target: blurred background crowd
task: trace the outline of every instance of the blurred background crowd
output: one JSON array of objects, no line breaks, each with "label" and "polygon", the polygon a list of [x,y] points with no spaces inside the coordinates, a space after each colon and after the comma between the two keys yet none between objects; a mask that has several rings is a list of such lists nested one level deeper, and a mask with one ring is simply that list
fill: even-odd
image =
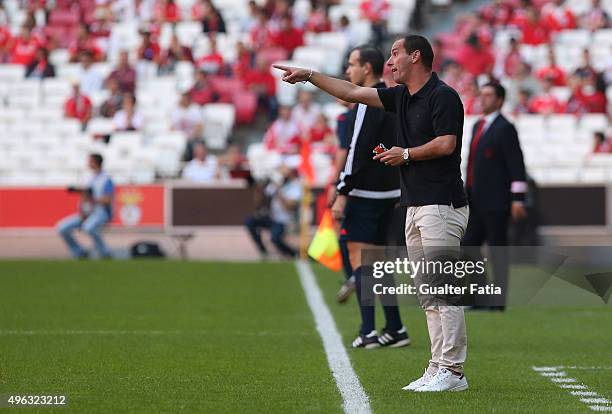
[{"label": "blurred background crowd", "polygon": [[[281,83],[277,71],[270,67],[271,62],[290,62],[342,77],[348,50],[357,44],[374,43],[386,53],[391,39],[416,28],[435,27],[436,22],[425,22],[423,8],[450,7],[450,1],[398,0],[7,0],[0,2],[0,97],[4,106],[0,114],[0,153],[5,161],[0,168],[0,184],[64,185],[86,175],[85,154],[93,151],[104,155],[106,167],[118,183],[149,183],[172,176],[203,182],[233,177],[268,178],[287,157],[299,157],[304,143],[308,143],[317,186],[326,186],[334,176],[334,157],[338,146],[337,121],[348,108],[342,102],[334,102],[305,85],[298,88]],[[500,81],[509,90],[505,110],[516,118],[530,173],[541,181],[608,181],[608,161],[591,161],[590,153],[612,151],[608,142],[612,69],[611,1],[591,0],[500,0],[478,3],[469,11],[455,15],[452,29],[432,37],[436,55],[434,70],[461,94],[466,112],[466,131],[480,112],[477,86],[492,79]],[[568,166],[561,152],[569,149],[580,156]]]}]

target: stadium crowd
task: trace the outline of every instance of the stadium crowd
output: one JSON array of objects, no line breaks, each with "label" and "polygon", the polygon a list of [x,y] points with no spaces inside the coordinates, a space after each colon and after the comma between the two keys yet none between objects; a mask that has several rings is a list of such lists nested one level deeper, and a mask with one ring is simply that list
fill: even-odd
[{"label": "stadium crowd", "polygon": [[[90,119],[100,117],[111,119],[115,131],[140,131],[146,123],[136,98],[139,79],[153,66],[156,76],[173,75],[188,68],[193,74],[193,81],[178,86],[179,101],[168,116],[172,130],[184,132],[188,139],[183,158],[186,163],[193,158],[195,144],[204,142],[205,121],[199,108],[211,103],[229,103],[235,106],[237,123],[251,124],[259,113],[270,122],[261,139],[267,149],[285,154],[299,154],[302,141],[313,142],[313,151],[333,157],[336,145],[335,120],[323,111],[315,96],[306,91],[300,93],[296,104],[279,100],[278,81],[270,70],[270,62],[290,59],[297,48],[304,45],[309,35],[334,31],[344,35],[348,47],[355,46],[356,38],[351,28],[352,22],[346,14],[332,19],[330,9],[343,2],[336,0],[311,0],[308,8],[302,8],[304,1],[284,0],[249,1],[238,22],[229,19],[213,0],[180,1],[168,0],[49,0],[13,1],[0,6],[0,62],[24,65],[27,78],[55,78],[54,51],[67,50],[69,62],[80,65],[70,96],[64,102],[64,116],[77,119],[85,129]],[[436,57],[434,70],[461,94],[467,115],[479,114],[478,84],[497,79],[508,88],[507,107],[514,114],[567,114],[610,113],[606,92],[612,78],[612,54],[608,45],[607,61],[601,62],[601,45],[573,43],[571,33],[595,32],[610,29],[610,16],[598,0],[593,0],[590,7],[572,7],[563,0],[497,0],[482,6],[477,12],[457,16],[454,31],[437,36],[434,42]],[[382,46],[389,36],[388,23],[392,5],[386,0],[363,0],[359,7],[358,18],[369,23],[372,43]],[[200,33],[206,36],[206,48],[181,41],[177,24],[188,21],[198,23]],[[116,24],[129,23],[138,26],[140,39],[132,48],[112,40]],[[240,38],[230,46],[236,49],[228,54],[228,44],[219,45],[219,37],[238,27]],[[570,46],[581,51],[568,66],[566,54],[561,60],[558,53]],[[113,66],[109,74],[102,74],[95,65],[101,61]],[[164,27],[172,27],[169,41],[162,42]],[[104,100],[93,99],[104,90]],[[9,12],[9,4],[21,13]]]},{"label": "stadium crowd", "polygon": [[[596,63],[590,48],[600,46],[563,41],[563,36],[573,32],[582,34],[586,31],[593,32],[610,27],[610,18],[598,0],[592,1],[592,6],[579,15],[562,0],[546,1],[529,1],[499,0],[483,6],[475,13],[459,16],[454,30],[439,37],[437,43],[438,51],[437,70],[444,72],[444,80],[459,91],[464,101],[467,114],[479,114],[480,110],[475,94],[475,83],[484,77],[497,80],[508,88],[510,109],[515,114],[542,114],[567,113],[579,115],[587,113],[606,113],[608,109],[606,89],[612,79],[612,49],[608,46],[604,52],[607,57],[606,61]],[[560,45],[574,49],[579,48],[580,55],[575,57],[578,64],[573,70],[568,68],[575,64],[564,59],[564,64],[556,57]],[[507,35],[507,43],[502,45],[493,43],[501,31]]]}]

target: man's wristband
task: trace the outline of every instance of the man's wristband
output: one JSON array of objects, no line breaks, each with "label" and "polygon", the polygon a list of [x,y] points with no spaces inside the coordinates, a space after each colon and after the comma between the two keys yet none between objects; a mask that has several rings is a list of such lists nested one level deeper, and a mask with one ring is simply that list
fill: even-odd
[{"label": "man's wristband", "polygon": [[301,83],[305,84],[310,81],[311,78],[313,74],[313,70],[314,69],[310,68],[310,72],[308,78]]}]

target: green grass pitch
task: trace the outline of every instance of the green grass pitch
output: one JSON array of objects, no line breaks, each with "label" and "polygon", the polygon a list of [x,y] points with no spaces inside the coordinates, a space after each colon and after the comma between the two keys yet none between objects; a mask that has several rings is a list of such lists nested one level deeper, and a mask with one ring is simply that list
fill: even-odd
[{"label": "green grass pitch", "polygon": [[[240,264],[162,261],[82,262],[53,261],[25,262],[0,262],[0,395],[62,394],[70,398],[67,408],[0,408],[0,412],[38,412],[119,413],[123,412],[282,413],[342,413],[342,403],[293,263]],[[590,412],[584,403],[531,370],[533,365],[612,366],[612,308],[585,303],[565,307],[561,301],[554,306],[512,308],[504,314],[468,313],[469,356],[465,369],[471,389],[462,393],[423,395],[400,391],[408,381],[421,374],[430,354],[424,315],[417,307],[404,306],[401,313],[412,337],[413,345],[404,349],[349,350],[349,356],[376,413],[514,413]],[[347,346],[358,329],[358,312],[354,301],[340,307],[333,302],[340,276],[314,265],[315,275]],[[602,396],[612,400],[612,369],[572,371],[571,375]]]}]

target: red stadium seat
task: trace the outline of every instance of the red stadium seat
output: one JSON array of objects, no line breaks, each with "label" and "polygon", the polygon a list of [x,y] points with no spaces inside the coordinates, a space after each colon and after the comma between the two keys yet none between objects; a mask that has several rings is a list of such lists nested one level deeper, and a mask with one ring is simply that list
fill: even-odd
[{"label": "red stadium seat", "polygon": [[244,89],[242,81],[238,79],[219,76],[215,76],[210,79],[211,83],[220,95],[219,101],[225,103],[232,103],[236,94],[240,92]]},{"label": "red stadium seat", "polygon": [[273,47],[263,49],[257,53],[257,58],[264,61],[268,64],[272,64],[273,62],[284,61],[288,59],[288,53],[285,49]]},{"label": "red stadium seat", "polygon": [[68,48],[76,37],[77,30],[79,29],[75,26],[70,26],[66,27],[58,26],[48,26],[44,28],[45,32],[45,35],[50,39],[60,48]]},{"label": "red stadium seat", "polygon": [[234,95],[233,103],[235,107],[236,111],[236,122],[242,124],[247,124],[253,122],[257,109],[257,97],[255,93],[242,91]]},{"label": "red stadium seat", "polygon": [[79,21],[79,13],[75,10],[69,10],[57,9],[52,11],[50,16],[49,23],[50,26],[70,26],[77,25]]}]

